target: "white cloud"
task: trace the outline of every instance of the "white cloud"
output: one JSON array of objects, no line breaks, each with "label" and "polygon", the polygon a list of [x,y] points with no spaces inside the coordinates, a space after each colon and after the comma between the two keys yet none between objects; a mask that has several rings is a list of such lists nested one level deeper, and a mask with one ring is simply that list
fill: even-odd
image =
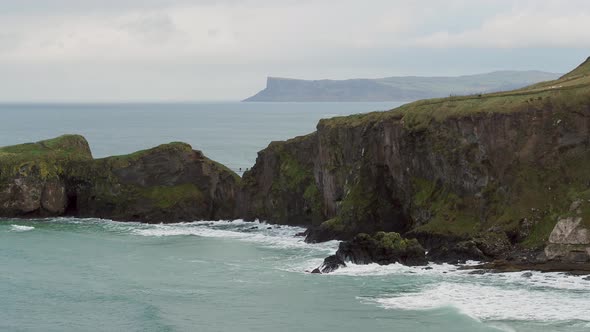
[{"label": "white cloud", "polygon": [[328,1],[324,2],[292,2],[285,4],[267,4],[263,6],[226,5],[174,6],[157,10],[144,10],[100,13],[38,16],[13,17],[0,21],[0,30],[21,33],[22,42],[0,53],[0,60],[37,60],[93,58],[109,59],[152,58],[197,57],[217,61],[263,61],[275,58],[295,58],[305,54],[310,55],[332,48],[364,48],[399,43],[401,33],[408,31],[412,25],[409,13],[403,7],[396,11],[381,3],[380,10],[366,10],[361,3]]},{"label": "white cloud", "polygon": [[511,48],[550,47],[562,47],[585,48],[590,47],[590,8],[579,7],[577,12],[561,13],[557,11],[535,11],[515,10],[508,14],[501,14],[485,20],[478,28],[454,33],[446,31],[438,31],[416,40],[415,45],[425,47],[440,47],[444,48],[457,47]]},{"label": "white cloud", "polygon": [[[481,54],[494,50],[523,50],[537,48],[555,49],[590,48],[590,3],[586,0],[446,0],[366,0],[112,0],[92,1],[70,0],[0,0],[0,68],[12,68],[0,80],[0,98],[6,98],[47,95],[52,98],[88,97],[107,91],[118,98],[125,96],[167,99],[218,98],[242,98],[262,87],[265,75],[289,75],[304,78],[342,78],[362,76],[374,77],[401,74],[451,74],[432,71],[444,67],[445,63],[429,64],[439,61],[440,52],[456,52],[447,59],[458,58],[453,65],[463,73],[471,70],[461,58],[464,49],[484,49]],[[511,68],[512,63],[490,61],[488,65],[477,66],[477,70]],[[19,80],[36,80],[36,85],[17,84]],[[82,80],[99,80],[85,89]],[[40,78],[36,73],[46,73]]]}]

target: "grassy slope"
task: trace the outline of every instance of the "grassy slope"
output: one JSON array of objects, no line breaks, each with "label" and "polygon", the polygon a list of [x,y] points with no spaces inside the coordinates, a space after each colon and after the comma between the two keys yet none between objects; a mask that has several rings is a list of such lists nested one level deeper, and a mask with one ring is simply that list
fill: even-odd
[{"label": "grassy slope", "polygon": [[407,104],[392,110],[384,112],[375,112],[324,119],[320,121],[322,125],[331,126],[356,126],[380,120],[403,117],[405,122],[410,128],[415,127],[419,129],[426,125],[431,121],[441,121],[447,118],[456,117],[472,114],[488,112],[496,113],[501,112],[508,113],[518,111],[525,111],[536,104],[541,103],[548,97],[559,97],[573,108],[580,98],[587,97],[590,92],[590,57],[587,61],[571,72],[556,80],[544,82],[520,89],[509,91],[493,93],[422,100]]}]

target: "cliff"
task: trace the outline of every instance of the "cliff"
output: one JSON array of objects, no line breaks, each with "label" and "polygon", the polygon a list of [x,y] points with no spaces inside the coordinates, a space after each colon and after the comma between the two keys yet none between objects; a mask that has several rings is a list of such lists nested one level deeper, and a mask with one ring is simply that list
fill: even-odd
[{"label": "cliff", "polygon": [[256,164],[243,178],[243,189],[238,199],[238,207],[242,216],[275,222],[310,226],[307,241],[322,241],[336,238],[350,241],[357,233],[398,232],[409,238],[416,238],[427,249],[431,260],[446,260],[514,258],[590,262],[590,242],[588,238],[590,223],[590,80],[588,74],[590,65],[587,61],[581,67],[557,80],[507,92],[419,101],[390,111],[321,120],[313,134],[284,142],[274,142],[259,154]]},{"label": "cliff", "polygon": [[87,142],[83,137],[69,135],[46,141],[0,148],[0,217],[24,217],[68,215],[82,217],[95,217],[126,221],[165,222],[190,221],[198,219],[221,219],[233,217],[235,197],[238,189],[239,177],[223,166],[207,158],[200,152],[183,143],[173,143],[123,156],[118,156],[101,159],[93,159]]},{"label": "cliff", "polygon": [[478,93],[486,93],[519,88],[542,81],[557,79],[559,74],[534,71],[499,71],[490,73],[452,77],[393,77],[374,79],[324,80],[303,80],[273,77],[267,78],[266,88],[255,95],[243,101],[250,102],[328,102],[409,101],[428,98],[445,97],[451,95],[464,95]]}]

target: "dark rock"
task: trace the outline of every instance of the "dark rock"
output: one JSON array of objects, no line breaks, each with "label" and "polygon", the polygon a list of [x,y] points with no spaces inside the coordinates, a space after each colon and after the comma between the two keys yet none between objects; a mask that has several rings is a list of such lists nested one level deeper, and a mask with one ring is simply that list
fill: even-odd
[{"label": "dark rock", "polygon": [[321,274],[320,268],[316,268],[310,272],[313,274]]},{"label": "dark rock", "polygon": [[323,273],[329,273],[334,271],[342,267],[346,267],[345,263],[341,258],[336,255],[333,255],[326,258],[323,263],[320,267],[313,271],[317,270]]},{"label": "dark rock", "polygon": [[396,233],[377,232],[373,237],[366,234],[360,234],[349,241],[340,242],[339,248],[335,255],[343,261],[349,261],[355,264],[365,264],[376,263],[383,265],[398,263],[411,266],[426,265],[427,261],[425,255],[425,251],[415,239],[405,239]]},{"label": "dark rock", "polygon": [[469,241],[463,241],[456,243],[451,242],[441,246],[430,249],[427,256],[429,261],[441,263],[450,263],[455,264],[464,263],[469,260],[487,260],[488,258],[478,247],[475,241],[471,240]]},{"label": "dark rock", "polygon": [[434,267],[426,266],[428,267],[424,267],[423,270],[432,270],[433,268]]},{"label": "dark rock", "polygon": [[534,275],[533,274],[532,272],[526,272],[521,275],[524,278],[530,278]]},{"label": "dark rock", "polygon": [[473,259],[499,259],[506,258],[512,250],[512,245],[509,240],[508,236],[503,232],[500,231],[496,232],[486,232],[484,233],[474,241],[478,251],[478,252],[473,253],[477,256],[481,256]]},{"label": "dark rock", "polygon": [[145,222],[175,222],[182,221],[232,219],[234,215],[235,201],[240,179],[237,175],[221,165],[207,158],[199,151],[195,151],[186,143],[172,143],[124,156],[111,157],[94,161],[90,172],[74,178],[76,191],[71,194],[75,196],[76,204],[76,215],[98,217],[119,220],[133,220]]},{"label": "dark rock", "polygon": [[590,276],[587,276],[583,278],[583,280],[590,281]]},{"label": "dark rock", "polygon": [[273,228],[272,227],[268,227],[265,229],[269,230]]}]

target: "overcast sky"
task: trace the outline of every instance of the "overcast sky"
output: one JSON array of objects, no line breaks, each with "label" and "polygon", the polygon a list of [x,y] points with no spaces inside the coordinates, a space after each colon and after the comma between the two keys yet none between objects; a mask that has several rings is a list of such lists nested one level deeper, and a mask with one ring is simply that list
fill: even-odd
[{"label": "overcast sky", "polygon": [[374,77],[405,75],[460,75],[507,69],[533,69],[556,72],[566,72],[590,55],[590,1],[586,0],[412,0],[145,0],[0,0],[0,101],[147,101],[240,100],[264,88],[267,76],[291,77],[304,79]]}]

